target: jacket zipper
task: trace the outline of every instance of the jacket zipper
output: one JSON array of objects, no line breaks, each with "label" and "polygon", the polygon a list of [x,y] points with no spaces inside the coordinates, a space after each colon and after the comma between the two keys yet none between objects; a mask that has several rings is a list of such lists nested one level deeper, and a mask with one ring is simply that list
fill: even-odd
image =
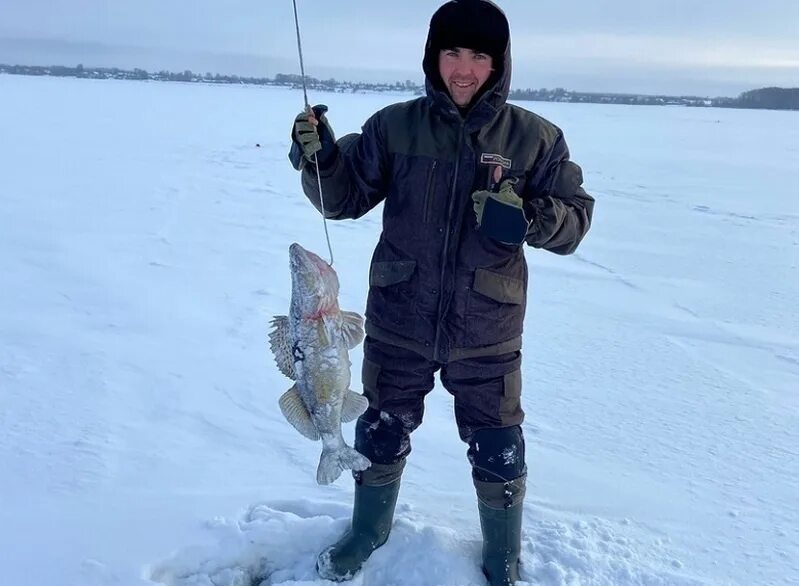
[{"label": "jacket zipper", "polygon": [[450,191],[450,198],[443,250],[441,254],[441,267],[438,308],[436,324],[436,332],[434,341],[433,356],[434,361],[440,361],[440,343],[443,317],[442,313],[444,304],[445,281],[445,277],[449,253],[450,235],[455,205],[456,190],[461,156],[463,147],[464,137],[464,127],[461,123],[453,178]]},{"label": "jacket zipper", "polygon": [[438,161],[434,160],[429,174],[424,203],[425,205],[423,216],[423,223],[429,223],[432,214],[433,192]]}]

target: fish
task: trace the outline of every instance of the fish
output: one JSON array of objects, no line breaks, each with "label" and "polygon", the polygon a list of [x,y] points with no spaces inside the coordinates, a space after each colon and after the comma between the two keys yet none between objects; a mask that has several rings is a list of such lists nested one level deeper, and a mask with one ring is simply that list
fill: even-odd
[{"label": "fish", "polygon": [[289,314],[274,316],[269,334],[270,347],[279,370],[295,384],[280,397],[278,403],[283,416],[300,434],[314,441],[322,440],[322,450],[316,476],[318,485],[333,483],[344,470],[363,471],[372,464],[369,460],[346,443],[342,434],[342,423],[353,421],[368,408],[368,399],[351,389],[351,364],[348,353],[364,340],[364,319],[359,313],[340,310],[338,301],[339,280],[334,268],[317,255],[294,242],[288,249],[292,286]]}]

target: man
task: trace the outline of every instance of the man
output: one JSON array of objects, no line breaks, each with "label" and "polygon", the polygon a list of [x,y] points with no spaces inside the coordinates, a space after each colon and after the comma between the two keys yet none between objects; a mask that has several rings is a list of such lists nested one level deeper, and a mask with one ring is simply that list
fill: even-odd
[{"label": "man", "polygon": [[526,299],[527,270],[522,243],[565,255],[573,252],[589,229],[594,200],[583,191],[581,169],[571,161],[560,129],[522,108],[506,104],[511,74],[509,25],[503,12],[489,0],[453,0],[440,7],[431,20],[423,64],[427,96],[377,111],[365,124],[360,135],[349,135],[336,142],[322,106],[297,117],[293,129],[292,163],[301,170],[304,192],[321,212],[316,162],[323,186],[324,214],[331,219],[358,218],[384,201],[383,230],[371,263],[363,369],[363,389],[371,405],[356,424],[355,448],[374,462],[370,469],[356,474],[355,499],[351,530],[318,557],[319,575],[330,580],[348,580],[388,537],[406,458],[411,451],[410,434],[422,421],[425,395],[433,389],[435,371],[454,398],[459,435],[468,445],[483,537],[483,570],[492,586],[513,584],[517,580],[526,474],[521,403],[521,338]]}]

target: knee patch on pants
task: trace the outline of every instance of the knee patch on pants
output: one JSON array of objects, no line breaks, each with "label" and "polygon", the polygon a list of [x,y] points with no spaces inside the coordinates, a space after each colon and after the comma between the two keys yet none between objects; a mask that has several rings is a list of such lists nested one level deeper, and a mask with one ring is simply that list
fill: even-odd
[{"label": "knee patch on pants", "polygon": [[523,476],[526,472],[525,461],[525,445],[522,431],[520,426],[516,426],[497,428],[486,428],[475,431],[468,440],[469,448],[467,454],[473,469],[473,477],[477,480],[485,482],[507,482]]},{"label": "knee patch on pants", "polygon": [[355,449],[374,463],[386,465],[395,464],[406,457],[410,452],[410,432],[403,423],[401,418],[384,413],[370,407],[359,418],[356,425],[355,438]]}]

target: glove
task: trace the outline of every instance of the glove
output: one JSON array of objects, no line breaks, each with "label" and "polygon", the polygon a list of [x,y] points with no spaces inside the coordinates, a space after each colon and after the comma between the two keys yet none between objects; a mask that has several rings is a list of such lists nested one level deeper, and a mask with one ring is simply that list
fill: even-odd
[{"label": "glove", "polygon": [[506,179],[501,184],[498,191],[478,191],[473,193],[474,208],[477,219],[478,229],[487,236],[504,244],[518,245],[523,243],[529,227],[530,222],[526,217],[523,205],[523,201],[514,190],[517,179]]},{"label": "glove", "polygon": [[301,170],[307,164],[316,162],[320,169],[329,167],[335,158],[337,151],[334,133],[325,115],[328,109],[326,105],[317,105],[311,109],[319,125],[314,125],[309,119],[310,112],[304,111],[297,115],[294,121],[291,134],[292,140],[292,145],[289,155],[289,159],[296,170]]}]

